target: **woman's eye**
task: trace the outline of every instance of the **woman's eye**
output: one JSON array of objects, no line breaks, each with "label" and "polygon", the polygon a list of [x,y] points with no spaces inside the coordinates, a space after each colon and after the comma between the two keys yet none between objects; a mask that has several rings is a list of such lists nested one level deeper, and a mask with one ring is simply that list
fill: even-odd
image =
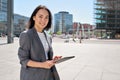
[{"label": "woman's eye", "polygon": [[42,18],[42,16],[39,16],[39,18]]},{"label": "woman's eye", "polygon": [[49,17],[44,18],[47,19],[49,19]]}]

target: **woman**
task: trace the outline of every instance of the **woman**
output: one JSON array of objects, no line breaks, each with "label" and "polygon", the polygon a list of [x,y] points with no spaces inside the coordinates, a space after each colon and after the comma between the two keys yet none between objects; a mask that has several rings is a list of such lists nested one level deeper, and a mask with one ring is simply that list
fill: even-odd
[{"label": "woman", "polygon": [[49,30],[51,27],[52,20],[52,16],[50,10],[44,6],[39,5],[35,10],[34,10],[30,18],[28,25],[28,30],[21,33],[20,36],[20,46],[18,51],[18,55],[20,60],[21,68],[20,76],[20,80],[60,80],[59,76],[56,69],[54,60],[61,58],[61,56],[55,56],[55,57],[53,60],[53,53],[51,43],[51,39],[47,34],[45,31],[45,30]]}]

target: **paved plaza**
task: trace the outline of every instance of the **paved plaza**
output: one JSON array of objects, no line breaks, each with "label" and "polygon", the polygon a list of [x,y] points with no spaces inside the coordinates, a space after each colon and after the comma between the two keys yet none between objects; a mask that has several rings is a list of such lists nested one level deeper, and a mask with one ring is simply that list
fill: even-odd
[{"label": "paved plaza", "polygon": [[[82,40],[82,43],[79,43],[79,40],[76,40],[76,42],[74,42],[71,40],[67,43],[64,42],[64,39],[54,38],[53,39],[53,45],[54,55],[67,56],[75,56],[75,58],[58,64],[56,64],[57,69],[59,73],[61,80],[120,80],[120,40],[100,40],[94,39],[86,40]],[[6,38],[0,38],[0,76],[0,80],[20,80],[19,78],[20,66],[17,54],[19,44],[18,40],[19,40],[18,38],[14,38],[14,43],[10,44],[6,44],[7,41]]]}]

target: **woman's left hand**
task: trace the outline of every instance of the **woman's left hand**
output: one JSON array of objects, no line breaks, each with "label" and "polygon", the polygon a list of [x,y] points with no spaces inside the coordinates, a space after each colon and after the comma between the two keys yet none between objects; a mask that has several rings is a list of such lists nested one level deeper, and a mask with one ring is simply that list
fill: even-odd
[{"label": "woman's left hand", "polygon": [[55,62],[63,57],[61,56],[55,56],[53,59],[54,63]]}]

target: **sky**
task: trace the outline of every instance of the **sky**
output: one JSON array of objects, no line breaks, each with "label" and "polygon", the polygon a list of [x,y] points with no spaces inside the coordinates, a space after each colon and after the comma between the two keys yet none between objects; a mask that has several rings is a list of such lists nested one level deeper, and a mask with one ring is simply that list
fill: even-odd
[{"label": "sky", "polygon": [[87,23],[92,25],[93,23],[94,25],[94,0],[14,0],[14,13],[29,17],[30,17],[34,9],[39,5],[45,5],[49,10],[50,8],[50,10],[52,14],[54,19],[54,14],[55,14],[61,11],[66,11],[73,15],[73,22]]}]

